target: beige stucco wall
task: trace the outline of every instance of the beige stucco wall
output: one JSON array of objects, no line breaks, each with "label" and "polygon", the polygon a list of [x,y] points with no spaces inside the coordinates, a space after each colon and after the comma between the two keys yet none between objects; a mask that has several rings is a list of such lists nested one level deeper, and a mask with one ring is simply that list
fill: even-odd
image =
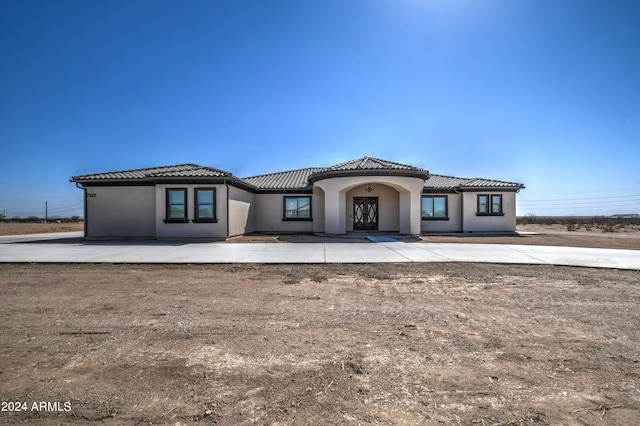
[{"label": "beige stucco wall", "polygon": [[[510,232],[515,231],[516,227],[515,204],[516,196],[516,192],[486,191],[480,192],[464,192],[464,232]],[[502,194],[503,204],[503,216],[477,216],[477,196],[482,194]]]},{"label": "beige stucco wall", "polygon": [[424,195],[447,196],[448,200],[448,220],[421,220],[421,229],[423,233],[438,232],[460,232],[461,209],[460,200],[460,194],[450,193],[434,193],[430,194],[422,194]]},{"label": "beige stucco wall", "polygon": [[87,237],[92,238],[117,237],[142,238],[153,238],[155,234],[155,188],[151,186],[120,186],[116,187],[87,187],[85,191],[88,195],[86,199],[87,205]]},{"label": "beige stucco wall", "polygon": [[[284,211],[284,194],[255,194],[255,230],[258,232],[313,232],[313,221],[283,221]],[[308,196],[311,194],[286,194],[286,196]],[[315,205],[312,197],[312,217],[313,219]]]},{"label": "beige stucco wall", "polygon": [[324,192],[321,188],[317,187],[313,189],[312,209],[313,225],[313,233],[325,233],[325,201]]},{"label": "beige stucco wall", "polygon": [[229,186],[229,236],[241,235],[255,231],[255,194],[242,189],[231,186]]},{"label": "beige stucco wall", "polygon": [[[87,199],[87,237],[92,238],[126,237],[133,238],[220,238],[252,232],[308,232],[342,234],[353,231],[353,197],[379,197],[379,230],[415,235],[421,232],[459,232],[462,227],[464,232],[516,231],[516,192],[500,191],[463,192],[461,204],[460,194],[448,193],[448,221],[420,220],[423,179],[391,176],[374,177],[361,176],[325,179],[315,183],[312,196],[312,221],[283,221],[283,194],[255,194],[229,185],[229,198],[227,198],[227,186],[222,184],[134,186],[102,187],[86,187],[86,193],[91,194]],[[216,187],[216,209],[217,223],[193,223],[194,213],[194,188]],[[164,223],[166,212],[166,188],[187,188],[188,223]],[[478,194],[501,194],[503,198],[503,216],[476,216]],[[371,192],[365,191],[366,184],[371,184],[375,189]],[[285,194],[295,196],[307,196],[310,194]],[[461,208],[464,224],[461,228]]]},{"label": "beige stucco wall", "polygon": [[378,231],[399,232],[399,194],[397,190],[386,185],[382,184],[372,185],[373,191],[370,192],[366,191],[366,185],[360,185],[353,188],[346,192],[346,228],[347,232],[353,231],[353,220],[354,210],[353,197],[378,197]]},{"label": "beige stucco wall", "polygon": [[[158,184],[155,188],[155,216],[156,236],[159,238],[223,238],[227,236],[227,199],[226,186],[222,184],[213,185],[209,184],[188,185],[174,184],[169,185],[165,184]],[[194,188],[216,188],[216,212],[218,223],[193,223],[195,206],[194,205]],[[187,188],[187,211],[188,223],[165,223],[166,213],[166,188]]]},{"label": "beige stucco wall", "polygon": [[[354,176],[350,177],[339,177],[320,180],[314,183],[314,188],[321,188],[324,192],[325,215],[324,219],[325,227],[324,232],[331,234],[346,234],[348,223],[353,226],[353,217],[347,217],[353,214],[353,206],[347,204],[352,202],[347,193],[355,188],[370,184],[375,187],[388,187],[396,191],[398,197],[397,212],[397,232],[404,234],[419,235],[421,227],[420,209],[421,197],[421,192],[424,185],[424,180],[420,178],[393,176]],[[365,192],[369,196],[375,196],[375,191],[371,193]]]}]

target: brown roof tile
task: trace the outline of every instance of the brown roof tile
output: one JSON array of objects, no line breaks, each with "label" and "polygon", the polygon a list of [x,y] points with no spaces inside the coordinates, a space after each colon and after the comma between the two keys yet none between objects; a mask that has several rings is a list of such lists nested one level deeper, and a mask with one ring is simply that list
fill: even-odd
[{"label": "brown roof tile", "polygon": [[354,172],[361,172],[366,173],[377,170],[386,173],[407,172],[412,175],[426,177],[425,186],[426,190],[489,188],[525,188],[522,184],[510,182],[478,178],[464,178],[431,174],[427,170],[412,166],[371,157],[364,157],[342,163],[329,167],[313,167],[253,176],[240,179],[233,176],[230,172],[219,169],[189,163],[167,166],[91,174],[72,177],[71,181],[81,183],[119,181],[151,181],[164,178],[208,178],[227,177],[231,178],[239,184],[245,184],[250,188],[256,188],[262,190],[311,190],[311,185],[310,181],[320,176]]},{"label": "brown roof tile", "polygon": [[399,163],[393,162],[372,157],[363,157],[336,165],[335,165],[326,169],[328,171],[358,170],[373,170],[377,169],[394,170],[401,170],[426,171],[426,170],[416,167]]},{"label": "brown roof tile", "polygon": [[243,178],[243,180],[261,189],[310,189],[310,185],[307,178],[312,174],[324,170],[324,168],[305,168],[288,171],[261,175]]},{"label": "brown roof tile", "polygon": [[465,178],[431,174],[429,178],[425,182],[425,189],[453,189],[476,188],[525,188],[522,184],[504,181],[479,178]]},{"label": "brown roof tile", "polygon": [[119,180],[147,180],[155,178],[190,177],[229,177],[233,175],[226,171],[209,167],[192,164],[181,164],[177,165],[138,169],[74,176],[72,177],[71,181],[76,182],[81,182]]}]

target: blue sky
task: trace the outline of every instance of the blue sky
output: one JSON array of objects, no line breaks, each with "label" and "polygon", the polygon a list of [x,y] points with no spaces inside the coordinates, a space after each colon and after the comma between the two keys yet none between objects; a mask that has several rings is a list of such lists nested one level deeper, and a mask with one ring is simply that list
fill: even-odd
[{"label": "blue sky", "polygon": [[82,215],[82,192],[67,180],[73,175],[191,162],[228,170],[241,177],[312,166],[326,166],[367,155],[423,167],[437,174],[498,179],[524,183],[528,187],[518,194],[518,215],[583,215],[640,212],[640,2],[607,0],[341,0],[169,1],[1,0],[0,11],[0,210],[11,216],[44,215],[44,203],[48,200],[50,215]]}]

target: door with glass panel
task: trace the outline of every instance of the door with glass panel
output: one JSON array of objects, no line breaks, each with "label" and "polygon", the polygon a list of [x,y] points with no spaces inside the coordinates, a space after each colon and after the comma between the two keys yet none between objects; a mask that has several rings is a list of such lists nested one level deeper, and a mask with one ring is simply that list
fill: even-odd
[{"label": "door with glass panel", "polygon": [[353,230],[378,230],[378,197],[353,197],[353,204],[354,211],[353,216]]}]

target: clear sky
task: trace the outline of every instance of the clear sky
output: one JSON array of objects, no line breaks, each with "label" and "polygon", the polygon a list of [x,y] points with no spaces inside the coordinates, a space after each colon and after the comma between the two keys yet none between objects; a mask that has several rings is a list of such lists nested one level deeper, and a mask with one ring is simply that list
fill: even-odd
[{"label": "clear sky", "polygon": [[11,216],[44,215],[44,202],[48,201],[50,215],[82,215],[82,191],[67,181],[74,175],[190,162],[228,170],[240,177],[312,166],[327,166],[366,155],[423,167],[437,174],[516,181],[527,185],[518,195],[518,214],[557,215],[640,213],[640,2],[635,0],[278,0],[188,1],[0,0],[0,210]]}]

